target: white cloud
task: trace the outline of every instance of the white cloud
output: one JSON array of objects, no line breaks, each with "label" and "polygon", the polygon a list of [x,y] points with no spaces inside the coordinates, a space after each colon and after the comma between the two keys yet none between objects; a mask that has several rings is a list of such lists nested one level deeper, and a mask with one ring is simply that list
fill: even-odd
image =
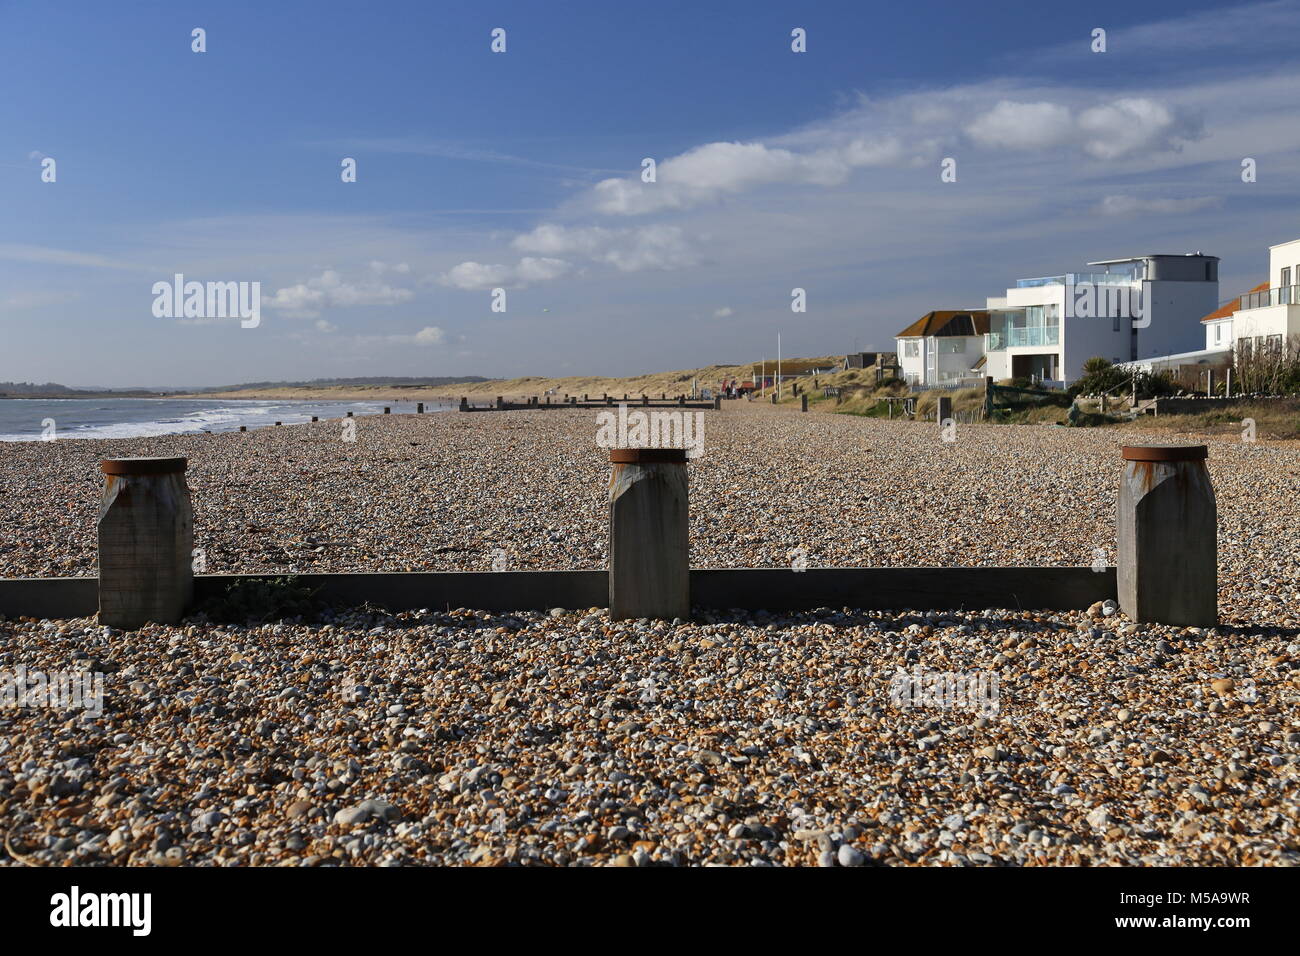
[{"label": "white cloud", "polygon": [[509,286],[521,287],[531,283],[550,281],[568,273],[572,267],[571,263],[558,258],[525,256],[514,266],[503,264],[488,265],[472,261],[463,262],[453,267],[437,280],[443,284],[464,290],[478,290]]},{"label": "white cloud", "polygon": [[394,264],[390,264],[377,260],[372,260],[369,264],[370,269],[377,274],[381,275],[387,272],[391,272],[401,274],[406,274],[410,272],[410,268],[409,264],[402,262]]},{"label": "white cloud", "polygon": [[579,253],[591,255],[600,247],[608,243],[617,233],[613,230],[597,227],[580,227],[574,228],[551,224],[542,224],[530,232],[517,236],[512,242],[512,246],[520,251],[549,255],[565,255]]},{"label": "white cloud", "polygon": [[522,257],[515,270],[516,281],[520,283],[539,282],[549,281],[564,275],[571,270],[571,264],[564,260],[556,258],[540,257]]},{"label": "white cloud", "polygon": [[1139,153],[1176,151],[1185,143],[1200,136],[1200,123],[1188,115],[1145,96],[1116,99],[1113,103],[1084,108],[1076,114],[1068,106],[1050,102],[1021,102],[1002,100],[966,125],[965,132],[976,145],[993,149],[1039,150],[1075,145],[1097,160],[1112,160]]},{"label": "white cloud", "polygon": [[410,290],[372,281],[353,283],[343,281],[335,270],[326,270],[308,282],[278,289],[264,305],[269,308],[278,309],[293,317],[317,317],[325,307],[344,307],[364,305],[396,305],[410,300],[414,295]]},{"label": "white cloud", "polygon": [[446,285],[465,290],[474,290],[487,289],[502,286],[508,282],[513,274],[510,267],[502,264],[489,265],[467,260],[453,267],[438,280]]},{"label": "white cloud", "polygon": [[433,326],[428,326],[423,328],[413,336],[414,344],[429,346],[439,345],[443,344],[446,338],[445,332],[441,328]]},{"label": "white cloud", "polygon": [[1222,205],[1221,197],[1196,197],[1181,199],[1141,199],[1136,197],[1123,195],[1109,195],[1104,198],[1098,206],[1098,211],[1105,215],[1122,216],[1141,214],[1152,214],[1159,215],[1188,213],[1210,208],[1216,208]]},{"label": "white cloud", "polygon": [[1074,122],[1069,109],[1060,105],[1046,102],[1032,103],[1019,103],[1003,100],[992,109],[977,117],[966,126],[966,131],[973,141],[984,147],[1016,149],[1038,149],[1060,145],[1070,140],[1075,135]]},{"label": "white cloud", "polygon": [[553,224],[542,224],[532,231],[516,237],[511,244],[520,251],[581,256],[595,262],[612,265],[624,273],[650,269],[667,270],[694,265],[698,258],[680,227],[664,225],[617,229],[594,226],[586,227],[569,227]]},{"label": "white cloud", "polygon": [[718,309],[713,312],[713,316],[716,318],[725,318],[734,315],[734,311],[731,307],[727,306]]},{"label": "white cloud", "polygon": [[1085,137],[1084,148],[1090,155],[1103,160],[1114,159],[1140,151],[1176,151],[1185,142],[1199,136],[1199,124],[1187,117],[1177,116],[1168,106],[1146,98],[1126,98],[1107,105],[1086,109],[1079,116],[1078,125]]},{"label": "white cloud", "polygon": [[613,245],[596,258],[610,264],[624,272],[635,272],[649,269],[668,270],[694,265],[698,259],[678,226],[656,225],[636,230]]},{"label": "white cloud", "polygon": [[319,331],[325,333],[336,331],[337,327],[332,323],[324,319],[319,319],[314,323],[314,327]]},{"label": "white cloud", "polygon": [[678,156],[665,159],[657,165],[656,183],[644,183],[638,178],[612,178],[601,181],[592,189],[590,200],[595,211],[608,215],[636,215],[667,209],[686,209],[761,186],[777,184],[831,186],[842,184],[855,168],[901,163],[905,153],[897,139],[858,137],[848,142],[802,153],[761,143],[715,142],[698,146]]}]

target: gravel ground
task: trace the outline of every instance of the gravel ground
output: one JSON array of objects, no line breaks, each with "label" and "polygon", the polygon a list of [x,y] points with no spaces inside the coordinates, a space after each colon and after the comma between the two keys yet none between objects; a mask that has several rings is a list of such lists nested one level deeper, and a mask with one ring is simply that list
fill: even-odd
[{"label": "gravel ground", "polygon": [[[979,611],[707,616],[691,622],[610,622],[598,608],[495,616],[469,611],[391,616],[351,610],[322,622],[237,627],[200,621],[121,634],[88,620],[0,622],[0,672],[103,672],[104,711],[0,707],[0,863],[331,864],[471,863],[812,865],[1283,864],[1300,862],[1296,783],[1300,750],[1300,575],[1294,533],[1300,473],[1294,448],[1212,441],[1210,464],[1220,505],[1220,627],[1207,630],[1134,625],[1108,606],[1081,613]],[[607,464],[589,411],[365,418],[355,444],[340,443],[338,422],[244,434],[3,446],[0,574],[92,574],[98,457],[135,454],[188,454],[197,532],[211,571],[487,568],[499,547],[513,567],[601,567]],[[956,443],[940,443],[937,427],[732,406],[706,417],[705,456],[691,466],[694,565],[783,565],[802,546],[812,565],[1090,564],[1099,546],[1111,562],[1119,443],[1151,440],[1151,433],[961,426]],[[996,708],[900,701],[891,693],[900,673],[977,675],[996,688]]]},{"label": "gravel ground", "polygon": [[[820,613],[679,623],[611,622],[599,611],[494,615],[466,612],[369,617],[353,613],[323,626],[187,627],[114,634],[88,620],[0,625],[4,667],[106,670],[103,717],[42,709],[0,711],[0,797],[8,858],[32,864],[371,864],[434,863],[843,865],[1294,864],[1300,861],[1296,636],[1136,626],[1098,615],[996,611],[920,616]],[[890,695],[890,680],[917,669],[997,675],[996,711],[906,705]]]}]

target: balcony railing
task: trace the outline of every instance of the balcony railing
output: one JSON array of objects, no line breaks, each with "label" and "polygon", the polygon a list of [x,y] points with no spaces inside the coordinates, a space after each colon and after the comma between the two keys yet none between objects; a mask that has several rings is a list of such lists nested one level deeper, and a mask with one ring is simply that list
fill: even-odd
[{"label": "balcony railing", "polygon": [[1094,284],[1103,285],[1128,285],[1137,282],[1136,276],[1123,273],[1079,273],[1017,280],[1016,288],[1032,288],[1053,285],[1063,285],[1067,284],[1078,285]]},{"label": "balcony railing", "polygon": [[1013,327],[1001,332],[986,333],[985,351],[1002,351],[1009,347],[1032,346],[1054,346],[1059,344],[1059,326],[1030,326],[1018,328]]},{"label": "balcony railing", "polygon": [[1292,285],[1272,288],[1258,292],[1246,294],[1240,297],[1240,310],[1256,309],[1279,305],[1300,305],[1300,285]]}]

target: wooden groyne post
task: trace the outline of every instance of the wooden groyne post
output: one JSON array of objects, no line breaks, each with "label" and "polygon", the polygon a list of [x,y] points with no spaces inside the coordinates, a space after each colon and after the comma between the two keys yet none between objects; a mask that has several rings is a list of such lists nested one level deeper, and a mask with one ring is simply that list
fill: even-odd
[{"label": "wooden groyne post", "polygon": [[1206,445],[1123,446],[1124,469],[1120,489],[1117,519],[1117,583],[1120,608],[1134,621],[1172,625],[1210,627],[1217,623],[1217,506],[1206,463]]},{"label": "wooden groyne post", "polygon": [[190,497],[184,474],[188,459],[180,458],[129,458],[102,460],[100,467],[105,479],[98,523],[99,623],[123,629],[135,629],[149,622],[172,624],[179,622],[193,595],[193,524]]},{"label": "wooden groyne post", "polygon": [[936,420],[941,426],[946,421],[952,419],[952,398],[948,396],[940,396],[937,400]]},{"label": "wooden groyne post", "polygon": [[609,490],[610,547],[609,552],[609,606],[611,619],[646,618],[690,618],[689,519],[686,449],[631,448],[610,450],[611,472]]}]

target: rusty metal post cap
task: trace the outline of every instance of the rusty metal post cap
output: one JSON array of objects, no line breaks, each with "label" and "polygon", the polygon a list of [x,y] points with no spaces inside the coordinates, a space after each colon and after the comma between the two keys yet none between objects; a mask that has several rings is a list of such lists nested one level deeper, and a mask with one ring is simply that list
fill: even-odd
[{"label": "rusty metal post cap", "polygon": [[1169,445],[1129,446],[1122,446],[1122,459],[1126,461],[1171,462],[1205,460],[1208,456],[1208,448],[1204,445]]},{"label": "rusty metal post cap", "polygon": [[104,475],[127,476],[156,475],[185,472],[187,466],[187,459],[183,457],[159,458],[135,457],[127,458],[101,460],[100,469]]},{"label": "rusty metal post cap", "polygon": [[685,449],[679,448],[612,448],[610,452],[610,462],[616,464],[686,463],[687,458]]}]

